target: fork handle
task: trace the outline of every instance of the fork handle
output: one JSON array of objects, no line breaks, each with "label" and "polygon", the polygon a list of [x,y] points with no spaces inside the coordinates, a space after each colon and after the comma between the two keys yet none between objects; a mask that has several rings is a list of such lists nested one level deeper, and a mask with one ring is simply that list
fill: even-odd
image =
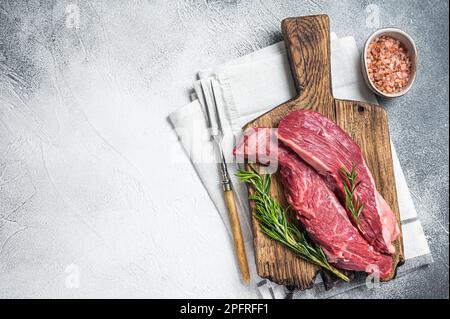
[{"label": "fork handle", "polygon": [[247,285],[250,281],[250,276],[249,269],[245,247],[243,237],[236,206],[235,196],[233,190],[225,190],[224,193],[225,200],[229,215],[230,224],[237,257],[242,277],[243,282]]}]

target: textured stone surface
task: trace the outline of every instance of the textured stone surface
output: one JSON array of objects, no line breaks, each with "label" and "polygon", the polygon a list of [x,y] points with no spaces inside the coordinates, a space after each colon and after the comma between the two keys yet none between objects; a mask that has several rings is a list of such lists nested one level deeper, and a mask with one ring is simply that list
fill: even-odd
[{"label": "textured stone surface", "polygon": [[253,51],[281,40],[280,22],[284,17],[322,13],[330,14],[332,29],[340,36],[353,35],[360,46],[375,27],[369,16],[379,8],[380,26],[398,26],[416,39],[420,62],[417,81],[410,93],[400,99],[382,101],[389,113],[392,136],[435,260],[433,265],[370,291],[363,289],[337,296],[356,298],[448,297],[448,193],[449,159],[448,136],[448,2],[444,1],[197,1],[190,0],[160,1],[48,1],[44,3],[1,0],[0,5],[0,297],[258,297],[255,288],[241,286],[231,244],[220,219],[191,166],[187,161],[165,116],[188,101],[188,93],[195,71]]}]

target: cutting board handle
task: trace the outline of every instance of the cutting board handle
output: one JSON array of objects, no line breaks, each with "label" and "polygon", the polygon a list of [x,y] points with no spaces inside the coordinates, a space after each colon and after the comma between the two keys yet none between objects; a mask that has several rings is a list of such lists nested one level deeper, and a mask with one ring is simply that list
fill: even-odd
[{"label": "cutting board handle", "polygon": [[331,73],[330,52],[330,34],[329,17],[326,15],[316,15],[303,17],[287,18],[282,21],[282,30],[285,43],[298,95],[296,99],[304,105],[309,105],[312,109],[318,103],[332,99]]}]

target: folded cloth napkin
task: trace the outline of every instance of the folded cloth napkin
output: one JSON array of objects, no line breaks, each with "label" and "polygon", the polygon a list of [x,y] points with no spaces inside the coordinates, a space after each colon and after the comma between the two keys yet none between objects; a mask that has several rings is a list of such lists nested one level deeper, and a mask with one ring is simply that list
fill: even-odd
[{"label": "folded cloth napkin", "polygon": [[[231,235],[229,222],[221,188],[221,181],[215,158],[214,149],[210,138],[204,104],[212,96],[210,82],[214,83],[214,90],[222,126],[226,132],[223,145],[234,187],[250,265],[252,278],[263,298],[284,298],[288,297],[303,298],[329,297],[364,284],[364,279],[358,280],[350,284],[342,282],[330,291],[326,291],[319,275],[313,289],[305,291],[289,291],[284,287],[258,277],[255,265],[246,186],[239,183],[234,174],[238,168],[231,158],[234,141],[244,124],[274,107],[290,99],[296,95],[283,41],[211,69],[200,71],[198,75],[199,80],[194,83],[193,101],[168,116],[183,146]],[[394,168],[403,232],[406,263],[397,270],[399,276],[432,262],[429,247],[408,189],[406,181],[393,145],[392,146]],[[359,54],[354,37],[337,38],[333,33],[331,39],[331,61],[333,92],[336,98],[364,101],[377,104],[376,98],[365,86],[359,68]]]}]

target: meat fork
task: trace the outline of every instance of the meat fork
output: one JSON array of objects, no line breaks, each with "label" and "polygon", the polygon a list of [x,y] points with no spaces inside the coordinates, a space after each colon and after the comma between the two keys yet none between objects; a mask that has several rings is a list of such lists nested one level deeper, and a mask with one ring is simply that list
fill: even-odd
[{"label": "meat fork", "polygon": [[247,284],[250,282],[250,274],[240,222],[236,205],[236,201],[223,150],[222,143],[224,135],[215,93],[214,84],[212,80],[202,80],[201,85],[204,101],[206,111],[209,124],[211,137],[213,141],[219,163],[219,169],[221,176],[225,201],[228,212],[231,228],[234,244],[243,282]]}]

